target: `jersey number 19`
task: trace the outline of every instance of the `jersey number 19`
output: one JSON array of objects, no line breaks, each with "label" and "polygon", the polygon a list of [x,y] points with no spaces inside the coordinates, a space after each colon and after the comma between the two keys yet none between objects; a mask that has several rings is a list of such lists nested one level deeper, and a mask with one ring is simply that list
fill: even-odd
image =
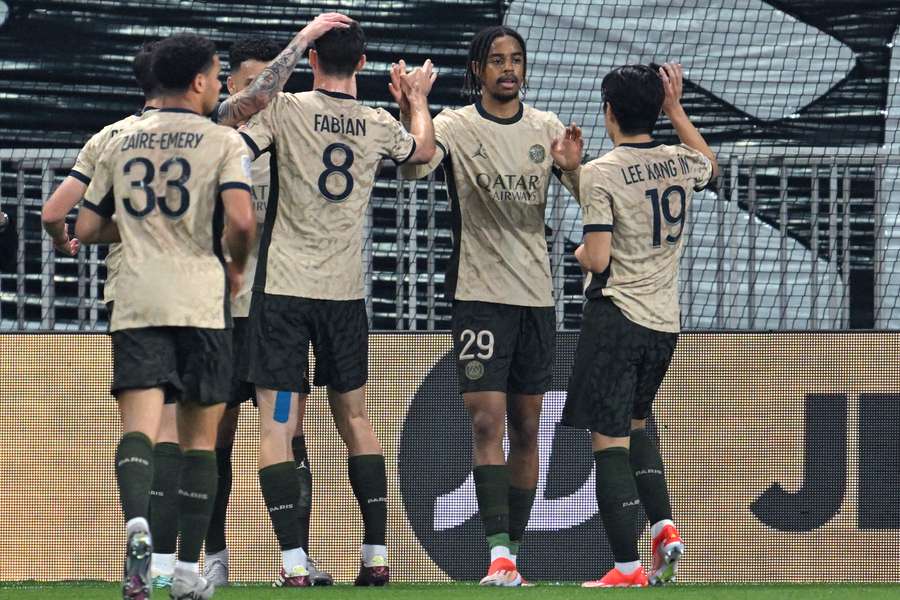
[{"label": "jersey number 19", "polygon": [[[645,195],[651,204],[653,214],[652,219],[652,247],[661,247],[662,237],[662,229],[663,221],[669,227],[678,226],[676,234],[669,232],[666,236],[666,242],[670,245],[676,244],[682,235],[684,225],[686,194],[684,189],[680,186],[675,185],[665,189],[661,195],[656,188],[646,190]],[[672,214],[672,196],[678,196],[680,207],[677,214]]]}]

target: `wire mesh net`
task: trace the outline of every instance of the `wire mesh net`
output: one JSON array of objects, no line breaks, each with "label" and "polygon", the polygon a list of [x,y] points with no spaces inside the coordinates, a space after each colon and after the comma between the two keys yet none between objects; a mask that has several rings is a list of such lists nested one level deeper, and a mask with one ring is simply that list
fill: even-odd
[{"label": "wire mesh net", "polygon": [[[391,108],[386,87],[386,65],[402,57],[414,64],[430,56],[441,72],[430,102],[433,110],[464,105],[460,90],[468,41],[483,26],[503,22],[521,31],[529,46],[527,102],[584,127],[587,160],[611,148],[603,124],[598,83],[616,65],[680,60],[686,67],[685,108],[718,154],[722,170],[717,186],[695,197],[689,215],[680,283],[685,329],[826,329],[897,327],[896,221],[900,199],[896,190],[897,76],[892,43],[900,13],[897,3],[680,1],[589,0],[489,2],[312,2],[236,3],[149,1],[133,7],[116,2],[7,2],[0,14],[0,93],[5,100],[0,111],[0,205],[10,219],[2,236],[3,270],[0,276],[0,330],[102,330],[107,326],[103,295],[105,249],[87,249],[72,259],[56,253],[40,226],[40,205],[67,174],[78,149],[91,134],[142,106],[129,64],[140,43],[182,31],[200,32],[217,42],[227,75],[227,47],[240,36],[263,33],[286,43],[301,24],[322,10],[344,9],[364,24],[368,40],[368,65],[360,77],[359,96],[366,103]],[[369,210],[364,248],[370,325],[375,329],[448,329],[450,307],[444,296],[444,274],[452,249],[449,208],[441,171],[428,181],[401,183],[390,166],[381,171]],[[550,189],[546,219],[559,329],[579,328],[582,275],[571,254],[581,237],[580,209],[564,189]],[[311,88],[311,73],[303,60],[286,86],[288,92]],[[665,142],[676,141],[671,125],[663,117],[655,134]]]}]

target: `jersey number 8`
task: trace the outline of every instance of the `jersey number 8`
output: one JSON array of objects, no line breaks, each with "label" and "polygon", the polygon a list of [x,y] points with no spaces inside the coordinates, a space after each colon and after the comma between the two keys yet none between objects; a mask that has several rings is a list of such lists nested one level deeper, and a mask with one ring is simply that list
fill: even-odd
[{"label": "jersey number 8", "polygon": [[[136,208],[130,196],[123,198],[123,204],[127,213],[136,218],[144,218],[158,206],[160,211],[167,217],[173,219],[179,218],[188,210],[190,202],[190,192],[185,186],[191,176],[191,167],[186,159],[179,157],[168,158],[160,167],[159,172],[164,176],[168,176],[171,168],[176,165],[180,169],[178,177],[166,178],[166,195],[158,198],[152,186],[156,175],[154,164],[146,158],[136,157],[126,162],[123,168],[124,175],[129,178],[136,176],[137,168],[143,168],[143,177],[130,180],[130,189],[143,192],[145,199],[144,206],[140,209]],[[169,203],[169,190],[177,192],[178,201],[177,208],[172,208]]]},{"label": "jersey number 8", "polygon": [[[328,201],[336,203],[343,201],[351,194],[354,186],[354,181],[349,171],[354,161],[354,154],[351,148],[345,144],[341,143],[333,143],[325,148],[323,155],[323,163],[326,168],[321,174],[318,180],[318,185],[320,192]],[[344,180],[344,189],[339,193],[333,193],[326,188],[329,176],[336,173],[340,175]],[[335,150],[339,150],[343,152],[344,156],[344,160],[342,164],[338,165],[334,164],[334,154]]]}]

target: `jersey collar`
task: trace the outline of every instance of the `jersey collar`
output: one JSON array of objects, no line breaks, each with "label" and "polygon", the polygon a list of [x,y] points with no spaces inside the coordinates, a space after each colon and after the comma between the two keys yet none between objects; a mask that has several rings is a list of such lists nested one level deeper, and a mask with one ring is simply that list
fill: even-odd
[{"label": "jersey collar", "polygon": [[340,92],[338,92],[317,88],[315,91],[326,95],[334,98],[355,100],[357,99],[354,96]]},{"label": "jersey collar", "polygon": [[654,148],[662,145],[662,142],[655,140],[647,142],[633,143],[622,143],[618,145],[621,147],[626,147],[637,148],[641,149]]},{"label": "jersey collar", "polygon": [[497,117],[489,113],[483,106],[480,99],[475,100],[475,106],[480,116],[487,120],[503,125],[508,125],[516,123],[522,119],[524,108],[524,104],[520,102],[520,106],[518,112],[514,116],[507,118],[503,118]]},{"label": "jersey collar", "polygon": [[199,114],[189,109],[183,108],[157,108],[158,112],[163,113],[163,112],[174,113],[182,113],[198,115],[199,117]]}]

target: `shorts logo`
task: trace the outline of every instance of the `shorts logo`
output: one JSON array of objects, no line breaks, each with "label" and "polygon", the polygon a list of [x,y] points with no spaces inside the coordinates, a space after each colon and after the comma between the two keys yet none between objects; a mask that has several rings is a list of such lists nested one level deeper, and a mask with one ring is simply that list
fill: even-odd
[{"label": "shorts logo", "polygon": [[545,160],[546,154],[545,148],[539,144],[534,144],[529,150],[529,157],[531,161],[537,164],[541,163]]},{"label": "shorts logo", "polygon": [[473,360],[466,364],[465,371],[466,377],[470,380],[478,380],[482,378],[484,374],[484,367],[482,363],[476,360]]}]

